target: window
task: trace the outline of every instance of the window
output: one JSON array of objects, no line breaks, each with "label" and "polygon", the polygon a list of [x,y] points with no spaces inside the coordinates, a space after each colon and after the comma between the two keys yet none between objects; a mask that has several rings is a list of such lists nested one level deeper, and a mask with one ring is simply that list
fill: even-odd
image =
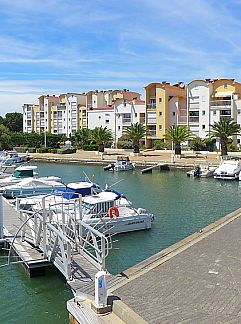
[{"label": "window", "polygon": [[175,112],[173,112],[172,115],[175,116]]},{"label": "window", "polygon": [[159,130],[162,130],[162,125],[159,125]]},{"label": "window", "polygon": [[110,116],[110,114],[105,114],[105,116]]},{"label": "window", "polygon": [[108,124],[109,122],[109,120],[105,120],[105,123]]},{"label": "window", "polygon": [[135,113],[135,117],[137,117],[137,113]]},{"label": "window", "polygon": [[241,112],[240,108],[239,110],[238,108],[237,113],[240,114]]},{"label": "window", "polygon": [[205,130],[205,125],[202,125],[202,130]]},{"label": "window", "polygon": [[122,129],[120,128],[122,127],[118,126],[118,130]]},{"label": "window", "polygon": [[163,102],[162,101],[162,98],[159,98],[159,103]]},{"label": "window", "polygon": [[237,139],[237,143],[240,144],[240,139]]},{"label": "window", "polygon": [[205,111],[203,109],[202,113],[203,117],[205,115]]},{"label": "window", "polygon": [[214,110],[213,113],[213,115],[216,115],[216,110]]},{"label": "window", "polygon": [[159,116],[162,116],[162,112],[159,112]]},{"label": "window", "polygon": [[224,88],[227,89],[228,85],[226,84],[224,84]]}]

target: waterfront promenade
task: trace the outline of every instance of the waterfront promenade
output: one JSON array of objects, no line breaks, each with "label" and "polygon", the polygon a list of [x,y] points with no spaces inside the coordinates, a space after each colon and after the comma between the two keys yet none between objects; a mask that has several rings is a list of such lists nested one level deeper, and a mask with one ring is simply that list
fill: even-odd
[{"label": "waterfront promenade", "polygon": [[[146,323],[161,324],[170,324],[193,323],[197,324],[222,323],[241,323],[241,208],[240,208],[188,237],[132,267],[122,273],[126,279],[110,289],[108,294],[114,299],[112,313],[127,324],[142,324]],[[86,307],[87,302],[83,301],[80,308],[76,304],[74,314],[79,313],[79,319],[83,317],[82,313],[84,305],[86,312],[94,315],[91,310]],[[96,318],[97,323],[102,323],[102,318]],[[68,304],[73,306],[73,300]]]},{"label": "waterfront promenade", "polygon": [[[138,165],[144,165],[160,163],[167,163],[175,165],[186,166],[193,165],[199,163],[204,163],[208,161],[210,165],[219,165],[220,161],[220,154],[216,152],[205,152],[199,153],[191,151],[183,151],[181,157],[175,156],[175,160],[173,164],[172,155],[172,151],[168,150],[147,150],[140,153],[140,155],[135,155],[129,150],[124,150],[106,149],[102,159],[98,152],[94,151],[85,151],[79,150],[73,154],[67,154],[35,153],[30,155],[35,159],[48,160],[53,161],[66,162],[87,163],[85,162],[100,163],[104,164],[106,163],[115,161],[118,155],[126,155],[130,157],[130,159]],[[237,152],[233,153],[230,153],[230,155],[236,155],[241,157],[241,152]]]}]

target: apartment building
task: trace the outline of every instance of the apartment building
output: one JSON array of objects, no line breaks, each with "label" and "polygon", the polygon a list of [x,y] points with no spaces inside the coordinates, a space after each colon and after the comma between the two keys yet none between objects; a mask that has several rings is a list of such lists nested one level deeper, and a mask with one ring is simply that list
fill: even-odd
[{"label": "apartment building", "polygon": [[116,99],[113,104],[106,107],[98,108],[93,108],[87,112],[88,116],[88,128],[93,129],[98,126],[106,127],[112,131],[114,138],[114,142],[116,143],[126,129],[131,126],[132,123],[140,122],[144,124],[145,122],[145,102],[141,100],[133,99],[135,100],[129,100],[121,98],[122,99]]},{"label": "apartment building", "polygon": [[[205,80],[192,80],[187,86],[187,114],[188,112],[187,124],[190,130],[196,135],[202,138],[206,137],[211,129],[211,125],[215,122],[219,122],[220,118],[232,117],[237,123],[241,124],[241,83],[237,82],[233,79],[207,79]],[[240,136],[237,141],[240,142]]]},{"label": "apartment building", "polygon": [[36,113],[39,112],[39,105],[31,104],[24,104],[23,107],[23,132],[27,132],[30,133],[35,131],[36,127]]},{"label": "apartment building", "polygon": [[187,120],[186,95],[186,88],[184,83],[182,82],[172,85],[166,81],[159,83],[152,83],[148,84],[145,88],[146,108],[146,129],[147,127],[146,146],[147,148],[152,147],[154,140],[158,139],[163,140],[165,136],[167,130],[170,126],[186,124]]},{"label": "apartment building", "polygon": [[66,93],[59,96],[54,96],[44,95],[39,97],[39,105],[29,104],[23,104],[23,128],[25,132],[35,132],[39,133],[44,132],[50,132],[56,134],[65,134],[68,138],[75,133],[79,129],[83,127],[87,127],[86,98],[86,94]]}]

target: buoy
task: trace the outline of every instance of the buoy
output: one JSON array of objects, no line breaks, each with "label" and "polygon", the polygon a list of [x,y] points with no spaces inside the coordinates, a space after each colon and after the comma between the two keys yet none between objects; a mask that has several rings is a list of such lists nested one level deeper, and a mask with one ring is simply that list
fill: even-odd
[{"label": "buoy", "polygon": [[119,216],[119,211],[117,207],[116,206],[112,206],[114,207],[109,208],[108,214],[110,218],[113,218],[114,216],[117,217]]}]

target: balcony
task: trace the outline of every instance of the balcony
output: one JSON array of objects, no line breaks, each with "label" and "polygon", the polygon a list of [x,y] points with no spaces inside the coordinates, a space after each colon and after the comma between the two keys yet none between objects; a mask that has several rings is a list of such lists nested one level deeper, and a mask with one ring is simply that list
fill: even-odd
[{"label": "balcony", "polygon": [[156,118],[148,118],[147,120],[147,124],[156,125]]},{"label": "balcony", "polygon": [[147,109],[156,109],[156,103],[150,103],[148,104],[147,105]]},{"label": "balcony", "polygon": [[124,123],[131,123],[131,118],[123,118],[122,121]]},{"label": "balcony", "polygon": [[219,109],[224,108],[231,109],[231,100],[214,100],[210,101],[210,108],[213,109],[217,109],[221,108]]},{"label": "balcony", "polygon": [[156,130],[147,130],[147,137],[156,137]]},{"label": "balcony", "polygon": [[189,109],[199,109],[199,103],[197,102],[189,102]]},{"label": "balcony", "polygon": [[179,116],[178,120],[178,124],[186,124],[187,122],[187,116]]},{"label": "balcony", "polygon": [[190,116],[189,117],[189,124],[198,124],[199,122],[199,117],[193,116],[194,117]]}]

